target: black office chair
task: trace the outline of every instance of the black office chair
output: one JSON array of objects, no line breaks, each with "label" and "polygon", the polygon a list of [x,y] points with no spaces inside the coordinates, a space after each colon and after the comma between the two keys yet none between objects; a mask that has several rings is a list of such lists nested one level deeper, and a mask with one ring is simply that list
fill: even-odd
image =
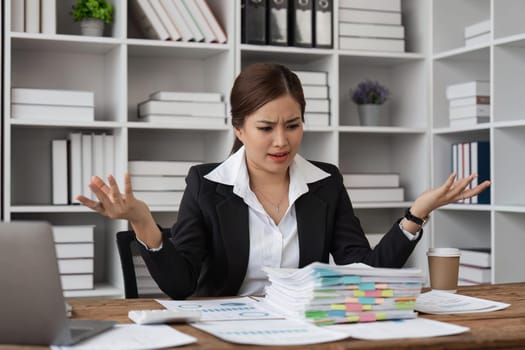
[{"label": "black office chair", "polygon": [[[138,243],[135,238],[135,233],[131,230],[118,232],[116,236],[118,249],[123,273],[124,283],[125,298],[139,298],[139,293],[133,258],[133,252],[138,252]],[[170,236],[170,228],[163,228],[161,231],[164,236]]]}]

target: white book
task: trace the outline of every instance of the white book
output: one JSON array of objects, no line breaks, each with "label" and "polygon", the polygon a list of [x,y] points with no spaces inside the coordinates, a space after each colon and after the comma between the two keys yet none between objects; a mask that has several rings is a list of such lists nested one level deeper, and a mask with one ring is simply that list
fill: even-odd
[{"label": "white book", "polygon": [[177,176],[186,176],[190,168],[197,165],[202,164],[202,162],[190,161],[128,161],[128,171],[130,175],[154,175]]},{"label": "white book", "polygon": [[345,50],[359,50],[376,51],[399,52],[405,52],[405,43],[404,39],[386,39],[372,38],[350,37],[339,37],[339,48]]},{"label": "white book", "polygon": [[339,8],[349,8],[369,10],[387,11],[400,12],[401,10],[401,0],[339,0]]},{"label": "white book", "polygon": [[173,3],[174,0],[160,0],[161,4],[163,7],[172,23],[177,29],[180,34],[183,41],[189,41],[193,40],[193,35],[191,31],[185,22],[180,13]]},{"label": "white book", "polygon": [[69,161],[70,189],[69,193],[70,197],[70,203],[78,203],[80,202],[74,198],[83,193],[82,188],[82,141],[80,133],[70,133],[69,138],[69,144],[70,148],[69,153]]},{"label": "white book", "polygon": [[204,41],[204,36],[201,32],[193,17],[185,5],[182,0],[173,0],[174,5],[178,10],[184,20],[184,21],[190,30],[195,41],[198,42]]},{"label": "white book", "polygon": [[[471,160],[470,151],[470,144],[469,142],[465,142],[461,144],[461,145],[463,153],[462,162],[463,160],[463,173],[462,177],[465,178],[471,175],[471,163],[470,158]],[[463,203],[469,204],[470,202],[470,198],[463,199]],[[468,184],[467,189],[471,188]]]},{"label": "white book", "polygon": [[490,117],[490,105],[482,104],[484,105],[471,105],[449,108],[449,119],[455,119],[475,117]]},{"label": "white book", "polygon": [[371,24],[373,23],[377,24],[394,25],[402,25],[401,16],[401,12],[374,11],[361,10],[351,9],[339,9],[338,13],[339,15],[339,22],[367,23]]},{"label": "white book", "polygon": [[491,38],[491,33],[486,33],[480,35],[468,38],[465,39],[465,46],[470,46],[487,44],[490,42]]},{"label": "white book", "polygon": [[482,268],[473,266],[461,265],[460,263],[459,270],[459,276],[458,274],[459,279],[465,280],[476,283],[491,283],[491,268]]},{"label": "white book", "polygon": [[451,149],[452,154],[451,156],[452,162],[451,166],[452,170],[452,172],[456,173],[456,176],[459,177],[458,166],[458,149],[459,145],[457,143],[453,143]]},{"label": "white book", "polygon": [[150,176],[132,175],[131,178],[131,184],[134,191],[184,191],[186,187],[185,176]]},{"label": "white book", "polygon": [[388,25],[374,24],[352,23],[339,23],[339,32],[340,36],[364,37],[381,38],[390,38],[403,39],[405,35],[404,26],[400,25]]},{"label": "white book", "polygon": [[16,0],[11,2],[11,32],[24,32],[25,12],[25,0]]},{"label": "white book", "polygon": [[25,32],[32,33],[40,33],[40,0],[25,0]]},{"label": "white book", "polygon": [[68,106],[95,107],[94,98],[94,92],[90,91],[61,90],[55,89],[16,88],[11,88],[11,103],[45,105]]},{"label": "white book", "polygon": [[399,178],[399,174],[393,173],[363,173],[359,174],[343,174],[343,180],[345,187],[357,188],[378,187],[399,187],[400,183]]},{"label": "white book", "polygon": [[222,27],[218,21],[215,15],[209,6],[206,0],[194,0],[201,11],[207,22],[214,34],[218,43],[224,43],[227,41],[227,37]]},{"label": "white book", "polygon": [[222,93],[191,92],[165,91],[157,91],[150,94],[149,98],[153,100],[166,101],[176,101],[199,102],[223,102]]},{"label": "white book", "polygon": [[218,41],[216,37],[209,24],[194,0],[180,0],[182,1],[193,18],[196,24],[203,35],[206,42],[216,42]]},{"label": "white book", "polygon": [[139,104],[139,116],[151,114],[163,115],[161,114],[170,115],[196,116],[219,117],[223,118],[226,117],[226,108],[225,103],[209,102],[205,103],[197,102],[175,101],[163,101],[149,100]]},{"label": "white book", "polygon": [[465,97],[476,96],[490,96],[490,81],[480,81],[471,81],[455,84],[448,85],[446,89],[446,95],[447,99],[461,98]]},{"label": "white book", "polygon": [[306,99],[305,113],[329,113],[330,111],[330,104],[328,99]]},{"label": "white book", "polygon": [[166,40],[170,37],[168,32],[164,27],[160,19],[157,15],[152,6],[148,0],[131,0],[129,3],[132,14],[133,12],[133,17],[141,29],[141,30],[146,37],[151,39]]},{"label": "white book", "polygon": [[479,124],[486,123],[490,122],[490,117],[468,117],[470,118],[450,119],[449,122],[449,127],[454,128],[472,127],[477,125]]},{"label": "white book", "polygon": [[466,106],[477,105],[490,105],[490,96],[469,96],[471,97],[457,98],[449,100],[449,106],[450,108]]},{"label": "white book", "polygon": [[314,126],[318,127],[323,126],[329,126],[330,124],[330,114],[326,113],[305,113],[304,116],[305,121],[304,122],[306,126]]},{"label": "white book", "polygon": [[105,164],[104,134],[92,134],[92,141],[93,145],[92,150],[93,150],[92,159],[92,166],[93,164],[92,175],[98,176],[104,180],[106,175],[104,168]]},{"label": "white book", "polygon": [[303,85],[303,93],[305,98],[308,99],[312,98],[317,99],[328,99],[329,96],[328,87],[327,85]]},{"label": "white book", "polygon": [[94,225],[53,225],[52,229],[54,241],[56,243],[69,243],[94,242]]},{"label": "white book", "polygon": [[[478,142],[470,142],[470,167],[471,173],[476,174],[478,173]],[[478,177],[476,177],[470,182],[469,187],[471,188],[475,188],[478,184]],[[478,195],[473,195],[475,196],[470,197],[470,203],[475,204],[479,203],[478,202]]]},{"label": "white book", "polygon": [[149,0],[150,3],[153,9],[160,20],[164,27],[167,31],[172,41],[178,41],[182,39],[181,34],[172,22],[167,12],[161,4],[160,0]]},{"label": "white book", "polygon": [[88,186],[91,180],[93,173],[93,146],[92,135],[88,134],[82,134],[82,178],[82,194],[88,198],[94,198],[94,194],[93,194]]},{"label": "white book", "polygon": [[85,290],[94,288],[94,279],[93,274],[61,274],[60,276],[62,288],[64,290]]},{"label": "white book", "polygon": [[149,206],[176,206],[180,204],[184,191],[134,191],[135,197],[145,202]]},{"label": "white book", "polygon": [[68,204],[69,199],[68,194],[68,149],[67,140],[52,140],[52,203],[55,205],[61,205]]},{"label": "white book", "polygon": [[115,175],[115,168],[114,163],[115,155],[115,148],[114,141],[115,143],[114,135],[104,134],[104,171],[103,175],[104,180],[106,180],[109,174]]},{"label": "white book", "polygon": [[491,21],[492,20],[489,19],[482,21],[466,26],[464,30],[464,34],[465,38],[468,38],[476,36],[487,33],[491,31]]},{"label": "white book", "polygon": [[174,126],[205,126],[209,127],[220,126],[224,126],[226,122],[226,118],[210,117],[188,116],[164,115],[151,114],[149,115],[141,116],[140,120],[148,123],[167,124]]},{"label": "white book", "polygon": [[328,84],[328,76],[327,72],[317,71],[294,71],[294,72],[297,76],[301,82],[302,85],[322,85],[327,86]]},{"label": "white book", "polygon": [[[56,0],[41,0],[41,32],[47,34],[56,34],[57,21],[56,20]],[[17,1],[19,0],[14,0]]]},{"label": "white book", "polygon": [[57,258],[94,258],[94,242],[85,242],[83,243],[56,243],[55,247]]},{"label": "white book", "polygon": [[90,122],[94,121],[94,107],[68,106],[58,106],[29,104],[14,104],[11,105],[11,115],[13,119],[43,121],[60,121],[83,122]]},{"label": "white book", "polygon": [[359,202],[387,202],[404,201],[404,188],[347,188],[348,193],[352,202],[356,203]]},{"label": "white book", "polygon": [[460,264],[473,266],[485,268],[491,267],[491,248],[466,248],[464,249],[460,249]]},{"label": "white book", "polygon": [[62,274],[89,274],[94,272],[94,259],[57,259],[58,263],[59,273]]}]

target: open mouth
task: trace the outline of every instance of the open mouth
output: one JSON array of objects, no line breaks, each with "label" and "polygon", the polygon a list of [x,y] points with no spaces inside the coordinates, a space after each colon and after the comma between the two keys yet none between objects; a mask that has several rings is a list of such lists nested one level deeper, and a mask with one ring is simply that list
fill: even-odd
[{"label": "open mouth", "polygon": [[279,152],[281,153],[277,153],[269,154],[269,157],[273,160],[277,162],[282,162],[288,159],[289,152]]}]

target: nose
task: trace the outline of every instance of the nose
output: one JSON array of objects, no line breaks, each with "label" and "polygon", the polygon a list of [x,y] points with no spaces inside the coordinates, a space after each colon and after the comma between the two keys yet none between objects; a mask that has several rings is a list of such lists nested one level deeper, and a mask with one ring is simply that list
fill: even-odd
[{"label": "nose", "polygon": [[284,126],[280,126],[274,129],[276,130],[274,140],[274,145],[278,147],[282,147],[287,145],[288,141],[286,133],[286,129]]}]

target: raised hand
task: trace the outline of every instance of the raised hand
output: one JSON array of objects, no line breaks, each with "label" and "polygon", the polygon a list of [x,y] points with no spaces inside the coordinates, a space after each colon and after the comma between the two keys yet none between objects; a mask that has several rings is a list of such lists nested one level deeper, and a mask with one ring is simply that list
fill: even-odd
[{"label": "raised hand", "polygon": [[466,199],[474,196],[487,189],[492,184],[488,180],[470,189],[467,187],[478,174],[472,174],[468,177],[455,180],[456,176],[456,173],[452,173],[442,186],[426,191],[419,196],[415,201],[411,209],[412,214],[421,218],[427,217],[432,211],[444,205]]}]

